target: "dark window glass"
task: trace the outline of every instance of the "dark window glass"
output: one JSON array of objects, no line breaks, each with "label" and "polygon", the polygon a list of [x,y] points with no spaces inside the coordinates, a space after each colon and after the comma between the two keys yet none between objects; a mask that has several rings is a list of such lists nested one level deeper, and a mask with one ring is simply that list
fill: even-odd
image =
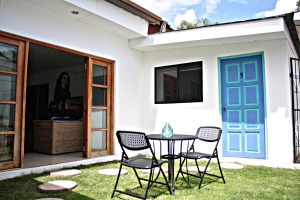
[{"label": "dark window glass", "polygon": [[202,67],[202,63],[200,60],[199,62],[187,63],[169,66],[159,67],[155,68],[155,103],[176,103],[199,102],[203,102],[203,84]]},{"label": "dark window glass", "polygon": [[0,131],[14,131],[15,129],[15,123],[14,125],[15,119],[15,105],[9,104],[0,104]]},{"label": "dark window glass", "polygon": [[16,75],[10,75],[0,74],[0,100],[5,101],[15,101],[16,97],[15,95],[16,91]]},{"label": "dark window glass", "polygon": [[12,135],[2,134],[4,135],[0,135],[0,163],[3,162],[13,161],[14,139],[14,135],[10,134]]},{"label": "dark window glass", "polygon": [[0,70],[11,71],[16,72],[17,68],[17,63],[18,47],[16,46],[11,45],[3,43],[0,43]]},{"label": "dark window glass", "polygon": [[94,87],[92,89],[92,105],[95,106],[106,106],[106,97],[107,89],[104,88]]},{"label": "dark window glass", "polygon": [[106,67],[104,67],[97,65],[94,64],[93,67],[93,82],[94,84],[107,85],[107,72]]}]

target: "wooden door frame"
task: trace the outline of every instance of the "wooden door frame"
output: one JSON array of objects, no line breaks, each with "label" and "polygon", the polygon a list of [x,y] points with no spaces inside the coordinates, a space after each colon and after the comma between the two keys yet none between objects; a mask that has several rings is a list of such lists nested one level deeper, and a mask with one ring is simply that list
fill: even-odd
[{"label": "wooden door frame", "polygon": [[[87,65],[90,59],[94,59],[99,60],[110,63],[112,68],[111,81],[111,92],[112,96],[111,101],[111,110],[110,114],[111,116],[110,129],[110,133],[108,133],[110,140],[109,144],[107,144],[108,150],[108,154],[113,154],[113,127],[114,117],[113,113],[114,107],[114,69],[115,61],[97,56],[79,51],[63,47],[45,42],[10,33],[6,32],[0,30],[0,37],[6,37],[10,38],[14,40],[19,40],[25,42],[25,51],[22,58],[24,61],[23,66],[23,79],[22,83],[17,83],[18,85],[22,84],[22,93],[23,99],[21,109],[21,123],[20,128],[21,126],[21,132],[20,137],[21,135],[20,155],[20,165],[19,167],[23,168],[24,164],[25,132],[25,121],[26,97],[27,79],[28,63],[29,47],[30,43],[39,45],[57,50],[59,50],[81,56],[87,58],[86,63]],[[83,152],[84,152],[83,156],[87,157],[85,152],[87,145],[86,141],[88,133],[86,132],[87,128],[83,128],[83,131],[85,143],[83,145]],[[84,112],[84,117],[83,126],[87,127],[89,123],[86,123],[92,119],[90,118],[85,118],[85,110]],[[84,102],[88,101],[92,97],[90,96],[85,96]],[[84,92],[86,95],[85,91],[87,83],[85,81]],[[85,78],[91,78],[86,76],[85,76]],[[86,107],[83,109],[87,109]]]},{"label": "wooden door frame", "polygon": [[[105,61],[101,59],[89,57],[86,63],[87,66],[85,72],[85,81],[86,83],[84,88],[85,96],[85,107],[84,116],[85,122],[84,121],[85,127],[85,151],[84,156],[88,158],[95,156],[108,155],[112,154],[113,150],[113,120],[114,90],[114,62]],[[91,126],[92,118],[92,87],[93,83],[92,82],[93,76],[92,71],[94,62],[101,63],[109,68],[107,76],[107,96],[110,96],[106,99],[108,100],[107,104],[108,110],[106,119],[107,135],[106,143],[107,147],[107,150],[94,153],[92,151],[92,124]]]},{"label": "wooden door frame", "polygon": [[24,134],[25,130],[24,129],[25,117],[24,94],[26,94],[26,88],[24,91],[24,81],[27,75],[26,71],[27,63],[27,56],[26,52],[28,47],[28,43],[22,40],[3,35],[0,34],[0,42],[1,42],[19,47],[18,48],[17,68],[15,72],[11,71],[0,70],[4,74],[16,75],[15,96],[15,101],[8,100],[10,101],[2,101],[2,103],[10,105],[15,105],[14,116],[14,131],[7,131],[2,134],[14,134],[13,156],[13,160],[1,163],[1,169],[7,169],[14,168],[23,167],[24,153]]}]

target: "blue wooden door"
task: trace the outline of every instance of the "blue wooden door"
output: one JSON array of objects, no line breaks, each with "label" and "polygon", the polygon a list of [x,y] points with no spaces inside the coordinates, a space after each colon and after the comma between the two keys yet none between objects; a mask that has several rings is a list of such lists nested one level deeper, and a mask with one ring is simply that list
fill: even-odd
[{"label": "blue wooden door", "polygon": [[263,65],[262,54],[253,55],[233,58],[220,58],[221,76],[222,120],[222,126],[223,130],[222,139],[223,156],[235,157],[258,158],[262,159],[266,157],[265,148],[265,121],[264,106]]}]

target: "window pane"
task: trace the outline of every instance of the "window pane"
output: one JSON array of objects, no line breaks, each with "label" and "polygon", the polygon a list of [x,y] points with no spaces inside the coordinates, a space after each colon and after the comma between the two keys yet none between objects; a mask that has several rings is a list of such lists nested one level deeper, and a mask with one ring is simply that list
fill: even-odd
[{"label": "window pane", "polygon": [[106,128],[106,110],[102,110],[92,109],[92,128]]},{"label": "window pane", "polygon": [[191,63],[191,64],[179,66],[178,74],[179,78],[179,102],[199,102],[203,101],[202,92],[202,67],[198,65],[200,64],[195,63]]},{"label": "window pane", "polygon": [[92,132],[92,151],[106,150],[107,149],[106,140],[106,131],[94,131],[96,132]]},{"label": "window pane", "polygon": [[0,104],[0,131],[14,131],[14,127],[15,109],[15,105],[10,105]]},{"label": "window pane", "polygon": [[0,43],[0,70],[10,71],[14,71],[15,72],[17,68],[17,46],[10,45],[8,44]]},{"label": "window pane", "polygon": [[96,84],[107,85],[107,71],[106,67],[104,67],[97,65],[94,64],[93,67],[93,83]]},{"label": "window pane", "polygon": [[155,103],[176,103],[199,102],[203,102],[203,89],[202,66],[202,62],[200,61],[198,62],[180,64],[162,67],[155,68]]},{"label": "window pane", "polygon": [[92,105],[95,106],[106,106],[106,92],[107,92],[105,88],[103,88],[93,87],[92,90]]},{"label": "window pane", "polygon": [[15,101],[16,85],[16,75],[8,75],[0,74],[0,100],[5,101]]},{"label": "window pane", "polygon": [[156,71],[156,101],[161,102],[176,102],[177,100],[177,67],[169,67],[165,68],[157,68]]},{"label": "window pane", "polygon": [[13,153],[14,135],[0,135],[0,163],[2,162],[13,161]]}]

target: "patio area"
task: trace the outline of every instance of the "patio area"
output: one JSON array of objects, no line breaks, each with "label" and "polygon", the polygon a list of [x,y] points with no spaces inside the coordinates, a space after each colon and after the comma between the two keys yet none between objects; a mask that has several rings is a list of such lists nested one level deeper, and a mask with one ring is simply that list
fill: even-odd
[{"label": "patio area", "polygon": [[95,158],[87,159],[82,157],[82,152],[78,152],[74,153],[62,154],[56,155],[52,155],[37,153],[29,153],[25,154],[24,164],[24,168],[15,169],[2,171],[0,173],[0,181],[3,180],[12,178],[24,175],[41,173],[68,168],[76,167],[82,165],[90,165],[92,164],[113,161],[119,159],[115,156],[107,156]]}]

